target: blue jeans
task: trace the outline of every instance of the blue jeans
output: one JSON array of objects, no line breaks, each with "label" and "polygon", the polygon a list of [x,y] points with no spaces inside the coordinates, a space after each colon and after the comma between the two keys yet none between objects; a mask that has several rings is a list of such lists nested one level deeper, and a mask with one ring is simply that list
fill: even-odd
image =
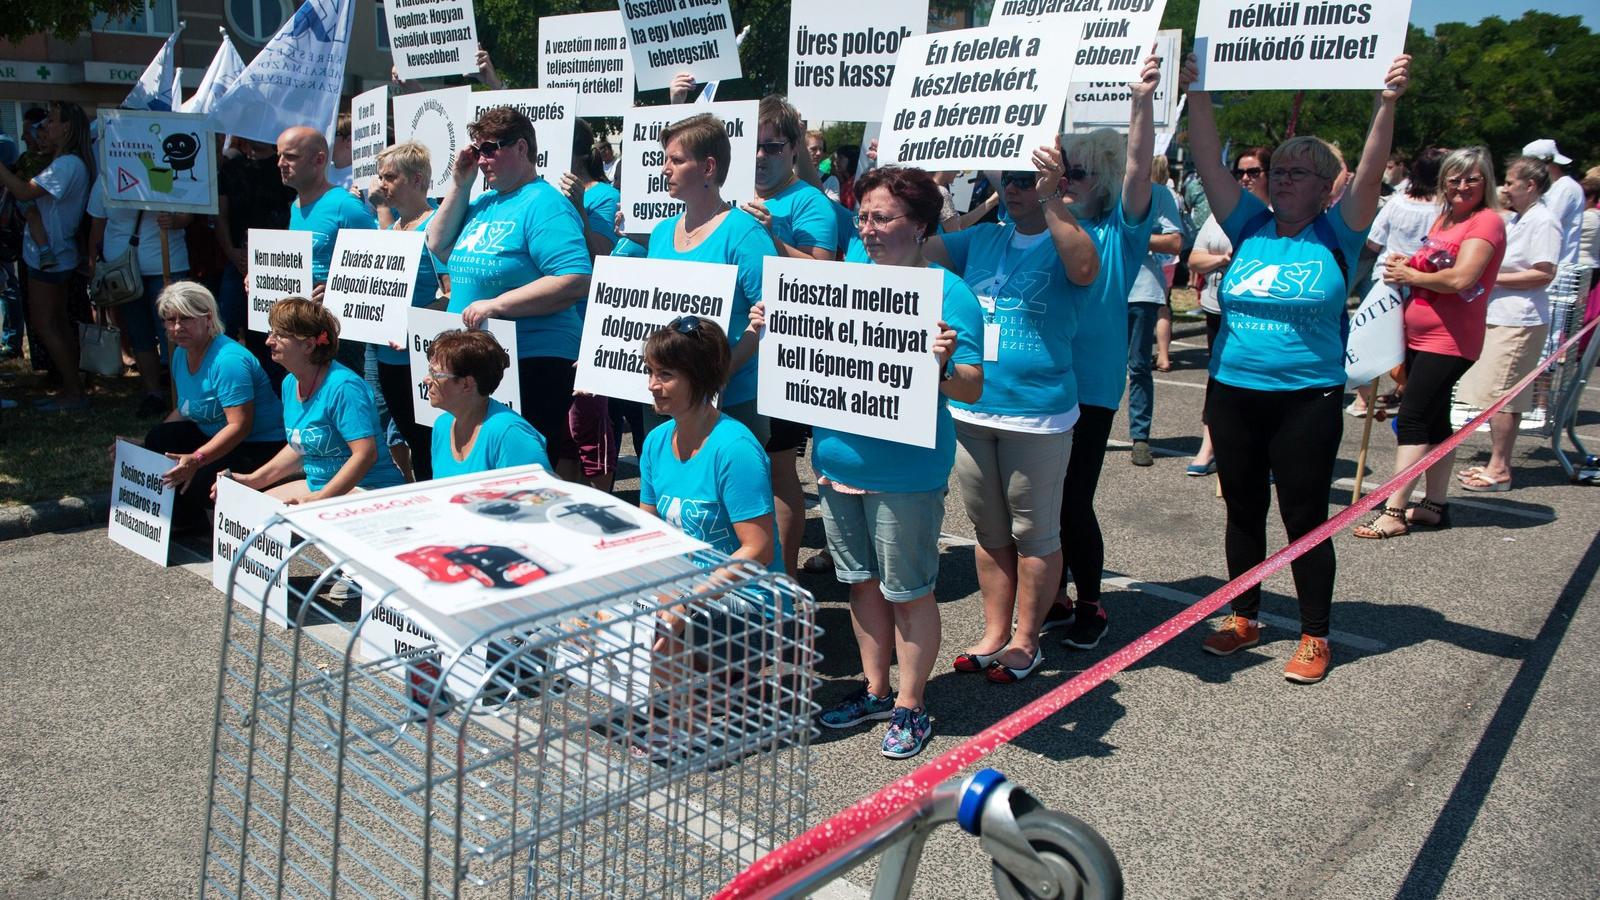
[{"label": "blue jeans", "polygon": [[1149,440],[1153,414],[1153,398],[1152,351],[1155,326],[1163,305],[1156,303],[1130,303],[1128,308],[1129,336],[1128,371],[1129,380],[1128,399],[1130,439],[1136,441]]}]

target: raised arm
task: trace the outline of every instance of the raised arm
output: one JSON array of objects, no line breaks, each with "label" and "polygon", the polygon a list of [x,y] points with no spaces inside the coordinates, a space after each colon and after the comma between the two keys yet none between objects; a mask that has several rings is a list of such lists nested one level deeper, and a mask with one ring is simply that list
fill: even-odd
[{"label": "raised arm", "polygon": [[[1219,223],[1226,222],[1238,204],[1242,189],[1228,171],[1222,158],[1222,149],[1209,92],[1189,90],[1187,107],[1188,115],[1188,132],[1190,148],[1212,215]],[[1181,85],[1186,89],[1198,79],[1198,63],[1191,53],[1186,59],[1180,77]]]},{"label": "raised arm", "polygon": [[1126,167],[1122,193],[1123,207],[1130,221],[1143,221],[1149,209],[1152,185],[1150,178],[1155,141],[1154,133],[1153,94],[1160,81],[1160,60],[1154,54],[1146,58],[1138,81],[1130,85],[1132,95]]},{"label": "raised arm", "polygon": [[1059,135],[1053,145],[1040,147],[1034,151],[1032,160],[1039,173],[1036,180],[1036,188],[1053,243],[1070,281],[1077,286],[1091,285],[1099,275],[1099,256],[1092,239],[1070,211],[1060,191],[1060,183],[1065,171]]},{"label": "raised arm", "polygon": [[1395,59],[1385,79],[1387,87],[1377,95],[1375,112],[1359,162],[1341,207],[1345,224],[1355,231],[1365,230],[1371,225],[1376,215],[1381,191],[1381,181],[1392,145],[1397,100],[1407,91],[1411,56],[1403,54]]},{"label": "raised arm", "polygon": [[427,230],[427,246],[441,263],[448,263],[455,242],[464,224],[466,212],[470,203],[470,187],[478,172],[478,159],[473,145],[468,144],[458,151],[452,172],[453,180]]}]

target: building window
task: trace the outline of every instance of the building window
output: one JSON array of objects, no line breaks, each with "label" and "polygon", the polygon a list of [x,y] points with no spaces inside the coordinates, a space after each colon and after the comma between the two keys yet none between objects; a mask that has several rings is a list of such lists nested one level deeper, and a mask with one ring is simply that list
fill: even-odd
[{"label": "building window", "polygon": [[164,37],[171,34],[176,28],[175,0],[143,0],[143,5],[126,16],[114,17],[103,14],[94,16],[92,27],[93,31],[159,36]]},{"label": "building window", "polygon": [[265,44],[283,24],[291,12],[287,0],[226,0],[225,6],[228,22],[235,34],[248,43],[259,45]]},{"label": "building window", "polygon": [[376,44],[376,49],[381,52],[391,52],[389,29],[385,4],[379,2],[375,9],[376,18],[375,22]]}]

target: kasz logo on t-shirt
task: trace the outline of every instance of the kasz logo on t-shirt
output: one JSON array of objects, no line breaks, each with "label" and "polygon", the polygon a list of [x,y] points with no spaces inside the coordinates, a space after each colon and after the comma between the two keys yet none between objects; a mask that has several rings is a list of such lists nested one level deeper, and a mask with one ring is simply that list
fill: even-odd
[{"label": "kasz logo on t-shirt", "polygon": [[1229,271],[1227,291],[1237,296],[1250,296],[1286,300],[1325,300],[1325,292],[1314,286],[1323,273],[1323,264],[1319,261],[1298,262],[1290,264],[1268,264],[1256,259],[1235,264]]}]

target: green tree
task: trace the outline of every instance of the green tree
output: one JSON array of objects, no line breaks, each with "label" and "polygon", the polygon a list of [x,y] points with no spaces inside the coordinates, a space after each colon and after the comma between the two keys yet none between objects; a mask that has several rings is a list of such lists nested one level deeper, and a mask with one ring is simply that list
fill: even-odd
[{"label": "green tree", "polygon": [[5,16],[0,18],[0,39],[15,44],[37,33],[51,33],[64,39],[71,39],[89,28],[95,16],[103,13],[113,16],[123,16],[143,8],[143,0],[11,0]]}]

